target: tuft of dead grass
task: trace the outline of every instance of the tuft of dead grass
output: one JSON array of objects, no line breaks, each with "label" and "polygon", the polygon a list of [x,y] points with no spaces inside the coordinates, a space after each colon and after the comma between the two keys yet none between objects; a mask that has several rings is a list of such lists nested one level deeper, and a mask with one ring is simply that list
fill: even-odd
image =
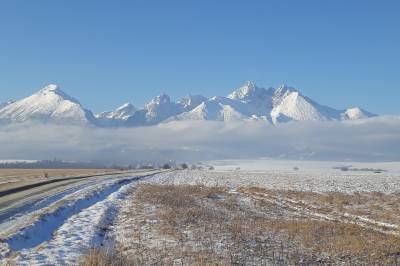
[{"label": "tuft of dead grass", "polygon": [[132,266],[137,265],[133,261],[128,259],[123,253],[117,251],[117,249],[111,248],[106,249],[102,248],[102,249],[98,248],[94,248],[89,250],[87,254],[82,257],[78,265],[81,266]]}]

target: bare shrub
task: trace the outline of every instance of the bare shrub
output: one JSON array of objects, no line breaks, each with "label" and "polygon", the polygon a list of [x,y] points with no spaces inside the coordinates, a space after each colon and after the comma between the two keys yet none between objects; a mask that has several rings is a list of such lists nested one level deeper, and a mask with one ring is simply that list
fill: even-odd
[{"label": "bare shrub", "polygon": [[168,164],[164,164],[162,167],[162,169],[171,169],[172,167]]}]

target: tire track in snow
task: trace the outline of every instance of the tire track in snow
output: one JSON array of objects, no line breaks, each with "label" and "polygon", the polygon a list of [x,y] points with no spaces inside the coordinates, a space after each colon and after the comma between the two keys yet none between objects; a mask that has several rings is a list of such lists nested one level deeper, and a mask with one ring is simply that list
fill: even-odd
[{"label": "tire track in snow", "polygon": [[[156,173],[117,180],[102,190],[86,196],[86,198],[76,200],[68,203],[61,206],[51,213],[46,214],[30,226],[22,230],[17,234],[2,242],[7,245],[10,251],[16,251],[22,255],[17,258],[25,258],[17,263],[19,264],[26,260],[31,261],[27,258],[34,258],[29,255],[35,254],[41,258],[49,257],[51,261],[52,256],[39,255],[43,252],[36,252],[36,250],[41,250],[55,241],[59,242],[53,247],[66,247],[74,243],[88,239],[88,235],[95,235],[93,230],[89,230],[90,227],[96,227],[101,218],[101,214],[111,207],[113,200],[120,192],[121,188],[141,179],[152,176]],[[75,223],[77,219],[81,219],[81,222],[77,222],[75,230],[65,229],[65,227],[72,227]],[[64,257],[65,254],[61,248],[58,257]],[[41,261],[37,256],[33,261]],[[3,257],[6,252],[3,251]],[[55,260],[53,263],[58,264]],[[32,266],[32,263],[27,264]]]},{"label": "tire track in snow", "polygon": [[251,192],[253,193],[244,192],[243,194],[247,195],[247,196],[257,200],[263,200],[268,202],[279,206],[283,208],[290,209],[296,212],[303,213],[308,216],[329,221],[343,222],[355,224],[360,226],[366,228],[373,230],[377,232],[389,235],[400,236],[400,227],[395,224],[391,224],[378,221],[364,217],[347,213],[341,213],[334,210],[330,210],[329,212],[324,212],[317,207],[309,204],[303,201],[297,201],[289,199],[278,197],[272,196],[267,193]]}]

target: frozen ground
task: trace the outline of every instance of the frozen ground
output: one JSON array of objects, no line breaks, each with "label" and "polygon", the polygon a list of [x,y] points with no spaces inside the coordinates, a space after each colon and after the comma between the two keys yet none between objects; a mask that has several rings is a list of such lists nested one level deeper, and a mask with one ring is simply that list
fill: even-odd
[{"label": "frozen ground", "polygon": [[214,166],[216,170],[223,171],[235,170],[239,168],[244,171],[258,172],[273,171],[288,171],[292,173],[293,167],[298,167],[302,171],[321,173],[332,173],[334,174],[338,172],[334,167],[343,166],[347,166],[360,169],[365,168],[382,169],[387,171],[392,174],[400,175],[400,162],[352,162],[348,161],[344,162],[336,161],[311,161],[289,160],[260,159],[256,160],[222,160],[205,162]]},{"label": "frozen ground", "polygon": [[[159,173],[148,179],[136,190],[132,191],[126,199],[110,232],[123,256],[139,265],[204,265],[208,264],[225,265],[379,265],[396,265],[400,260],[400,189],[399,163],[359,163],[256,160],[252,161],[219,161],[205,162],[203,168],[214,167],[212,171],[192,170]],[[355,170],[341,171],[342,166]]]},{"label": "frozen ground", "polygon": [[[138,245],[152,256],[152,248],[166,247],[180,250],[184,242],[176,236],[186,236],[187,244],[194,246],[207,247],[207,239],[198,240],[206,226],[202,229],[193,229],[196,224],[187,223],[186,227],[162,227],[165,232],[161,235],[157,226],[166,222],[157,210],[161,205],[152,203],[152,192],[136,197],[136,188],[139,184],[161,186],[157,192],[161,194],[168,185],[194,185],[198,187],[221,187],[220,195],[202,194],[202,199],[197,198],[197,194],[188,196],[193,197],[194,207],[199,210],[205,221],[213,216],[207,213],[215,213],[224,217],[224,213],[230,213],[230,217],[224,218],[223,239],[218,239],[218,231],[215,231],[215,250],[224,250],[221,243],[228,246],[236,241],[228,235],[232,232],[231,224],[238,219],[243,222],[239,226],[250,226],[246,217],[252,217],[254,223],[260,219],[272,228],[276,226],[270,219],[300,219],[317,222],[338,222],[358,226],[367,232],[378,233],[388,237],[398,237],[400,222],[398,211],[400,207],[400,167],[398,163],[369,163],[282,161],[265,160],[246,161],[212,161],[203,164],[214,166],[215,170],[188,170],[140,173],[122,176],[115,176],[93,180],[67,187],[55,195],[44,198],[32,205],[21,208],[19,213],[0,221],[0,257],[3,262],[14,262],[18,265],[74,265],[88,249],[107,243],[116,243],[127,250],[138,250]],[[246,254],[250,256],[253,244],[260,248],[260,259],[269,261],[277,259],[276,254],[262,253],[265,248],[258,246],[252,242],[258,233],[253,232],[246,243],[239,245],[234,253],[243,248],[247,248]],[[274,237],[264,234],[275,253],[287,254],[279,249],[286,236]],[[343,166],[355,169],[380,169],[380,171],[343,171],[337,168]],[[173,219],[180,219],[180,209],[171,211]],[[297,249],[307,258],[313,260],[312,253]],[[197,210],[194,214],[190,206],[186,211],[189,216],[197,217]],[[288,250],[293,248],[293,244],[284,242]],[[218,225],[218,221],[213,218],[212,222]],[[380,240],[379,236],[373,235],[371,237]],[[218,251],[218,256],[227,257]],[[160,194],[160,199],[166,195]],[[239,214],[235,211],[238,206]]]},{"label": "frozen ground", "polygon": [[[363,192],[368,192],[372,191],[386,193],[400,193],[400,163],[380,163],[322,162],[290,161],[262,160],[256,160],[254,161],[217,161],[207,162],[207,165],[211,165],[215,167],[215,171],[183,171],[156,175],[151,179],[153,183],[166,184],[193,184],[191,185],[202,184],[212,186],[225,186],[233,188],[255,186],[269,189],[302,191],[323,192],[342,192],[346,193]],[[369,168],[387,170],[380,173],[376,173],[369,171],[342,171],[333,167],[346,166],[351,166],[358,169]],[[296,166],[299,170],[293,170]]]},{"label": "frozen ground", "polygon": [[[400,257],[399,213],[400,201],[391,195],[383,197],[379,194],[362,193],[352,196],[339,193],[327,193],[297,192],[248,188],[229,189],[224,187],[207,187],[200,184],[188,186],[182,183],[178,185],[160,185],[154,183],[140,186],[129,194],[124,203],[111,230],[115,239],[117,250],[135,265],[396,265]],[[374,208],[373,203],[379,203],[379,208]],[[363,208],[368,212],[362,213]]]}]

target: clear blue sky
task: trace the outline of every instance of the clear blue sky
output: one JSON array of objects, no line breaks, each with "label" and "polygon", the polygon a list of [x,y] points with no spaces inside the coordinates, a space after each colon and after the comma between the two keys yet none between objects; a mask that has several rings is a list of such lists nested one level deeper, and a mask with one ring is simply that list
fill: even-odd
[{"label": "clear blue sky", "polygon": [[140,107],[154,96],[166,91],[174,100],[189,93],[201,93],[207,96],[225,95],[248,79],[261,86],[276,86],[284,82],[299,89],[306,95],[321,103],[338,108],[357,105],[376,113],[400,114],[400,0],[338,0],[332,1],[310,0],[303,1],[267,0],[241,1],[230,0],[134,1],[66,0],[62,1],[46,0],[37,1],[3,0],[0,5],[0,101],[27,96],[47,83],[58,83],[68,93],[77,98],[88,108],[97,111],[111,109],[128,100]]}]

